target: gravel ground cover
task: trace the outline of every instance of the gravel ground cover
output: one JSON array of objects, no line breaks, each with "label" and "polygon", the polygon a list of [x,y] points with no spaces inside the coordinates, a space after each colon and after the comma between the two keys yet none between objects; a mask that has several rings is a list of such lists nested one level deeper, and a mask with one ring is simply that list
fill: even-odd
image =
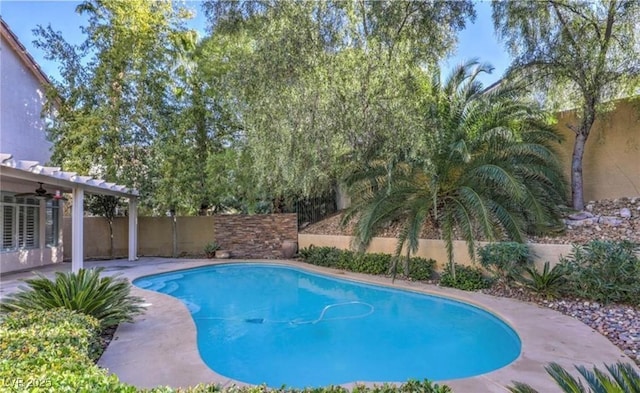
[{"label": "gravel ground cover", "polygon": [[515,298],[522,301],[536,303],[542,307],[550,308],[579,320],[606,337],[640,366],[640,308],[627,305],[613,304],[604,305],[596,302],[579,299],[564,298],[560,299],[548,299],[537,295],[521,287],[506,286],[498,284],[489,289],[481,290],[481,292],[495,296]]}]

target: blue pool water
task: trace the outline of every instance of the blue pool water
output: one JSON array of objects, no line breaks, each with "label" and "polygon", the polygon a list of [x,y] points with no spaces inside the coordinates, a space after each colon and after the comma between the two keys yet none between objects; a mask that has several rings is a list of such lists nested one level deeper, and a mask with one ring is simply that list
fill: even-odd
[{"label": "blue pool water", "polygon": [[221,375],[252,384],[266,383],[269,387],[313,387],[357,381],[398,382],[414,379],[446,380],[474,376],[503,367],[519,357],[521,345],[519,338],[511,328],[493,315],[474,306],[444,298],[332,278],[284,266],[246,263],[211,266],[143,277],[133,281],[138,287],[171,295],[179,299],[188,307],[197,326],[197,338],[200,355],[208,366]]}]

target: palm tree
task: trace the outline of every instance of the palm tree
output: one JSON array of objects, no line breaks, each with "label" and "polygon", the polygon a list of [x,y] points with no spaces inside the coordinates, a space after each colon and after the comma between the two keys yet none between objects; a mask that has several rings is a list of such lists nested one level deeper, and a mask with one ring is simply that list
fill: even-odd
[{"label": "palm tree", "polygon": [[453,238],[460,237],[466,241],[470,255],[475,256],[475,238],[482,237],[489,241],[503,239],[524,242],[527,233],[544,231],[559,225],[557,206],[566,201],[566,182],[552,144],[561,140],[541,111],[534,105],[519,98],[517,89],[503,85],[486,92],[476,77],[482,72],[489,72],[491,67],[472,61],[455,69],[443,85],[437,72],[425,89],[424,109],[425,117],[423,129],[410,146],[398,146],[394,160],[373,160],[358,167],[346,179],[353,203],[344,218],[343,223],[357,217],[355,235],[358,248],[364,249],[381,226],[393,220],[401,220],[403,224],[391,269],[394,276],[401,253],[405,250],[404,269],[406,275],[410,254],[417,252],[419,236],[424,223],[430,220],[439,228],[446,245],[449,264],[455,277],[453,246]]},{"label": "palm tree", "polygon": [[[595,392],[608,393],[640,393],[640,375],[631,364],[618,362],[612,365],[605,365],[606,370],[611,374],[611,377],[595,366],[592,371],[582,366],[575,367],[586,382],[586,387],[581,380],[575,378],[557,363],[552,363],[545,368],[563,392],[572,393],[591,393]],[[509,391],[513,393],[538,393],[538,391],[525,383],[515,382],[513,387],[508,387]]]}]

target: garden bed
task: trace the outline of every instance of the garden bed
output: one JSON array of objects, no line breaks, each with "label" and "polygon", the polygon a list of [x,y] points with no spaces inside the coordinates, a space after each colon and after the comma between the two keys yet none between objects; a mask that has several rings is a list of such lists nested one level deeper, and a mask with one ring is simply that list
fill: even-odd
[{"label": "garden bed", "polygon": [[[612,200],[591,201],[586,204],[586,210],[596,217],[618,217],[620,222],[617,226],[595,223],[591,225],[568,227],[565,231],[554,236],[532,237],[528,241],[535,243],[558,244],[582,244],[595,239],[622,241],[627,240],[640,243],[640,197],[634,198],[623,198]],[[305,234],[330,235],[344,235],[349,236],[354,233],[355,221],[343,227],[340,223],[343,215],[338,213],[322,221],[308,226],[299,232]],[[397,222],[388,225],[377,233],[377,237],[397,237],[401,230],[401,224]],[[421,239],[441,239],[437,228],[431,223],[426,223],[421,234]],[[628,209],[632,216],[626,219],[620,215],[621,209]]]},{"label": "garden bed", "polygon": [[579,320],[609,339],[612,343],[618,347],[628,356],[640,365],[640,308],[627,305],[613,304],[604,305],[596,302],[573,298],[551,299],[538,295],[522,287],[511,287],[495,283],[491,288],[481,290],[481,292],[495,296],[514,298],[522,301],[535,303],[546,308],[550,308]]}]

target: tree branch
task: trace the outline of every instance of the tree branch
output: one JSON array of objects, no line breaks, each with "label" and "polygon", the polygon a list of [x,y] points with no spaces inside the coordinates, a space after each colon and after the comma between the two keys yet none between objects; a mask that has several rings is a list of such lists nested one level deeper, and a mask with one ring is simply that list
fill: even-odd
[{"label": "tree branch", "polygon": [[412,4],[411,2],[407,2],[406,4],[405,11],[405,16],[396,30],[394,37],[392,37],[392,41],[390,47],[387,60],[388,64],[391,60],[396,41],[398,40],[401,33],[409,17],[415,10],[409,12],[409,8],[410,8]]},{"label": "tree branch", "polygon": [[565,126],[572,131],[577,135],[579,135],[580,132],[579,127],[577,127],[569,123],[566,123]]},{"label": "tree branch", "polygon": [[[578,63],[583,64],[582,57],[580,53],[580,48],[568,27],[567,23],[559,9],[559,4],[552,0],[550,0],[550,3],[561,25],[565,35],[569,41],[572,47],[574,48]],[[586,75],[583,69],[579,68],[580,73],[582,78],[586,80]]]},{"label": "tree branch", "polygon": [[594,18],[587,17],[587,16],[574,7],[569,3],[560,3],[555,0],[548,0],[553,4],[559,6],[561,6],[565,8],[571,12],[577,15],[593,26],[595,31],[598,36],[599,41],[600,39],[600,34],[599,27]]}]

